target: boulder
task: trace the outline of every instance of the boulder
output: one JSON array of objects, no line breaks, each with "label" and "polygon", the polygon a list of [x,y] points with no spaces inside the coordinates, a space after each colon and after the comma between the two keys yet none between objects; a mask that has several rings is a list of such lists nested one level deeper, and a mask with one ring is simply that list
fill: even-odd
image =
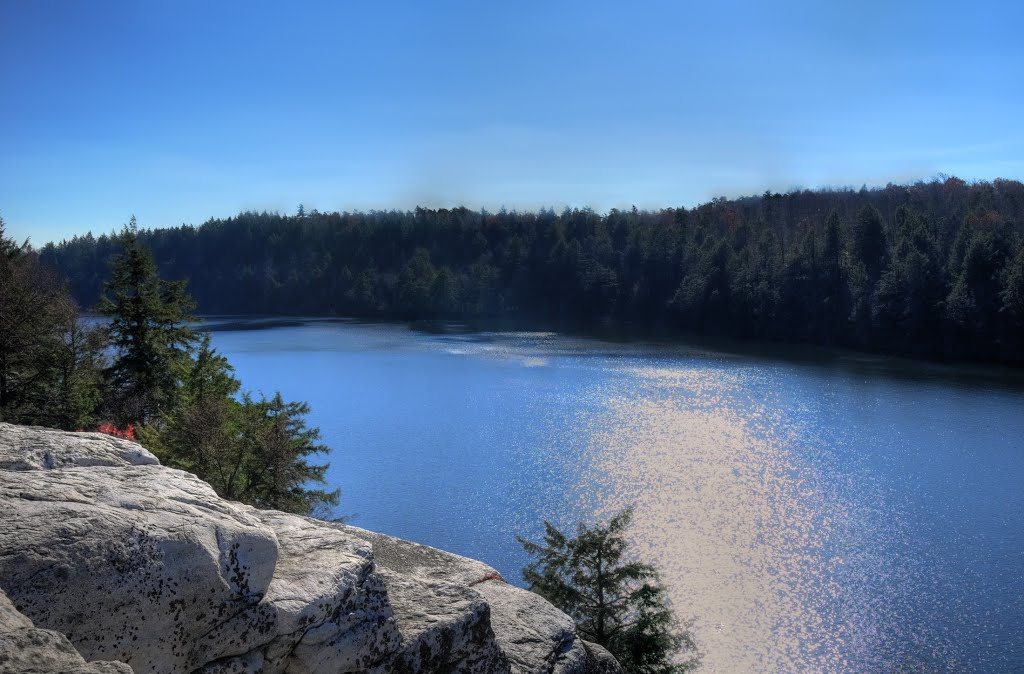
[{"label": "boulder", "polygon": [[19,471],[73,467],[104,466],[158,465],[158,459],[147,450],[133,442],[99,433],[75,433],[36,427],[1,424],[0,429],[0,469]]},{"label": "boulder", "polygon": [[0,537],[0,584],[21,612],[40,625],[63,632],[87,659],[121,660],[139,671],[161,672],[189,671],[214,659],[247,652],[263,640],[274,636],[273,614],[260,608],[276,564],[278,549],[274,534],[239,506],[219,500],[211,488],[190,474],[156,465],[76,467],[5,473],[14,478],[0,480],[0,507],[8,515]]},{"label": "boulder", "polygon": [[62,633],[36,628],[29,619],[17,611],[6,595],[0,590],[0,673],[39,674],[58,672],[73,674],[132,674],[132,669],[124,663],[99,661],[88,663]]},{"label": "boulder", "polygon": [[264,600],[274,611],[278,635],[260,651],[264,659],[263,671],[272,674],[286,670],[291,674],[363,671],[386,660],[399,649],[401,641],[384,582],[375,571],[372,549],[366,542],[311,519],[274,511],[259,511],[252,508],[252,513],[276,534],[280,551],[274,574]]},{"label": "boulder", "polygon": [[[369,531],[225,501],[194,475],[165,467],[138,444],[94,433],[70,433],[0,424],[0,509],[6,516],[0,531],[0,586],[11,600],[1,604],[0,671],[103,671],[170,672],[300,674],[318,672],[560,674],[618,671],[577,636],[571,620],[540,597],[505,583],[493,568],[477,561]],[[35,665],[9,659],[17,652],[33,653]]]},{"label": "boulder", "polygon": [[[481,671],[508,671],[516,674],[582,674],[588,671],[588,655],[571,619],[538,595],[508,584],[495,569],[481,562],[426,546],[350,526],[336,525],[340,528],[371,543],[378,568],[389,584],[389,593],[396,607],[396,615],[409,643],[414,644],[423,639],[436,640],[427,628],[443,622],[436,616],[418,610],[414,607],[456,606],[459,601],[489,609],[490,627],[497,653]],[[480,654],[489,653],[490,641],[477,644]],[[436,597],[443,592],[448,600],[442,603]],[[397,579],[415,579],[415,582],[398,582]]]}]

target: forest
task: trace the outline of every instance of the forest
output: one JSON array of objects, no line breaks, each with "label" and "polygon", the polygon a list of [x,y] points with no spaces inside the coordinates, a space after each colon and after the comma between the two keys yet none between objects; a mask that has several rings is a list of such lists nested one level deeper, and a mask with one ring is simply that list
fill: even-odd
[{"label": "forest", "polygon": [[[798,190],[731,199],[719,198],[692,208],[612,210],[604,215],[589,209],[486,212],[464,208],[345,212],[299,211],[294,215],[253,211],[200,224],[138,230],[139,241],[152,251],[162,278],[185,279],[201,313],[339,316],[407,320],[494,320],[517,326],[648,336],[701,334],[840,346],[930,359],[1024,362],[1024,183],[1008,180],[970,182],[942,175],[930,181],[881,188]],[[40,248],[39,259],[68,279],[75,299],[84,308],[94,307],[120,244],[116,234],[87,234]]]}]

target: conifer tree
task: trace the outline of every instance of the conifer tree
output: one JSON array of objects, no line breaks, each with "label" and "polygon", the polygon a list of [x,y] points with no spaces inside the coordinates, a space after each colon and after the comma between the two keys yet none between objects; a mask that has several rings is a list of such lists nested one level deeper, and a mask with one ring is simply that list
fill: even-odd
[{"label": "conifer tree", "polygon": [[698,663],[697,649],[689,632],[681,628],[674,616],[656,571],[651,565],[634,560],[629,554],[625,533],[632,519],[632,509],[626,509],[611,518],[607,525],[579,525],[575,537],[570,538],[546,521],[543,543],[535,543],[519,537],[518,541],[535,560],[524,569],[523,576],[530,590],[539,594],[573,618],[582,637],[608,649],[630,674],[679,674],[694,669]]},{"label": "conifer tree", "polygon": [[1024,353],[1024,238],[1018,245],[1017,253],[1007,267],[1004,288],[1001,294],[1002,302],[1002,310],[1006,315],[1010,337],[1008,346],[1012,349],[1016,349],[1018,354]]},{"label": "conifer tree", "polygon": [[849,276],[851,296],[851,316],[853,337],[858,346],[871,343],[872,311],[872,301],[877,283],[888,263],[888,246],[881,214],[872,206],[866,205],[860,210],[851,227],[847,253],[847,272]]},{"label": "conifer tree", "polygon": [[319,429],[307,427],[304,418],[309,412],[308,403],[284,401],[279,393],[270,399],[253,399],[247,392],[237,397],[241,384],[234,376],[231,364],[211,346],[209,333],[200,337],[194,358],[188,363],[174,406],[161,412],[158,423],[141,430],[141,442],[155,451],[165,464],[192,472],[210,484],[221,497],[259,506],[307,515],[330,517],[332,507],[338,504],[340,492],[311,488],[311,484],[324,484],[328,464],[311,464],[306,460],[311,454],[329,452],[328,448],[318,443]]},{"label": "conifer tree", "polygon": [[122,252],[111,261],[111,279],[105,286],[99,305],[99,312],[111,318],[109,329],[115,354],[107,375],[114,394],[113,415],[119,423],[147,422],[172,403],[181,376],[195,342],[195,333],[189,324],[195,303],[185,291],[185,281],[167,281],[158,278],[152,254],[138,240],[137,219],[133,216],[121,233]]},{"label": "conifer tree", "polygon": [[833,209],[827,215],[822,238],[820,292],[820,301],[818,308],[821,342],[830,343],[837,343],[842,341],[849,312],[849,290],[846,276],[842,262],[843,244],[843,233],[839,214]]},{"label": "conifer tree", "polygon": [[897,211],[898,229],[889,267],[883,273],[875,290],[874,303],[874,321],[878,329],[878,339],[905,351],[912,349],[919,353],[929,353],[933,348],[930,343],[939,332],[941,311],[939,306],[945,294],[941,265],[935,242],[924,219],[910,213],[902,205]]},{"label": "conifer tree", "polygon": [[226,498],[233,498],[264,508],[269,508],[326,518],[330,517],[332,507],[339,503],[340,490],[309,489],[310,484],[326,484],[325,476],[330,464],[309,464],[307,459],[311,454],[329,453],[329,448],[319,443],[319,429],[307,427],[305,419],[311,409],[307,402],[284,401],[279,392],[269,399],[262,397],[254,399],[247,393],[241,397],[238,448],[241,469],[225,487]]},{"label": "conifer tree", "polygon": [[73,428],[94,409],[99,383],[86,372],[83,344],[85,332],[78,324],[78,310],[63,280],[42,264],[27,242],[20,244],[5,236],[4,222],[0,218],[0,421]]}]

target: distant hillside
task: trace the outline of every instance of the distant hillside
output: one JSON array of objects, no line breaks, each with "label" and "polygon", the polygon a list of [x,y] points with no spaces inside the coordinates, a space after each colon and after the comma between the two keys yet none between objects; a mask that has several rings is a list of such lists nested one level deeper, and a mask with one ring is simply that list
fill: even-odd
[{"label": "distant hillside", "polygon": [[[605,215],[586,210],[487,213],[462,209],[299,214],[251,213],[185,226],[144,231],[140,239],[153,250],[164,278],[188,278],[201,312],[330,315],[412,319],[449,318],[506,318],[526,324],[646,332],[692,331],[750,338],[833,344],[933,358],[959,358],[1024,362],[1024,184],[1008,180],[972,183],[949,179],[869,190],[819,190],[715,200],[692,209],[612,211]],[[107,260],[119,246],[116,237],[86,235],[42,249],[41,256],[69,279],[76,298],[85,308],[95,304],[108,273]]]}]

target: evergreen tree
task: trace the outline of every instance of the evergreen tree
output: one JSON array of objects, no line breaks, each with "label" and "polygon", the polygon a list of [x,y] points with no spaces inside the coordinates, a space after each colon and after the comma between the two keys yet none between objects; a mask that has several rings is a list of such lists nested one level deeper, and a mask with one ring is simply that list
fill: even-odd
[{"label": "evergreen tree", "polygon": [[227,486],[233,483],[232,473],[240,469],[234,448],[238,432],[238,403],[233,396],[239,391],[240,383],[233,375],[233,369],[226,359],[211,348],[209,334],[203,334],[194,357],[185,373],[174,406],[161,412],[158,423],[140,430],[140,441],[157,453],[165,464],[192,472],[212,485],[219,495],[226,496]]},{"label": "evergreen tree", "polygon": [[255,399],[248,394],[243,394],[240,406],[239,434],[236,453],[238,470],[230,473],[230,481],[223,483],[224,497],[240,500],[260,507],[317,516],[326,516],[339,501],[340,491],[307,488],[310,483],[324,484],[328,464],[313,465],[305,459],[312,454],[329,452],[329,448],[319,443],[319,428],[307,428],[304,417],[310,412],[308,402],[285,402],[279,392],[272,397]]},{"label": "evergreen tree", "polygon": [[813,230],[808,230],[796,255],[789,260],[783,270],[778,300],[782,306],[783,316],[785,320],[785,326],[779,326],[806,340],[815,339],[817,331],[814,324],[817,318],[814,312],[817,301],[819,271],[815,239]]},{"label": "evergreen tree", "polygon": [[606,525],[587,526],[580,523],[575,537],[570,538],[546,521],[544,539],[541,544],[518,538],[525,551],[537,558],[524,569],[523,576],[530,590],[539,594],[573,618],[582,637],[607,648],[630,674],[677,674],[694,669],[699,662],[696,647],[688,631],[681,629],[671,611],[667,597],[652,566],[629,558],[625,534],[632,517],[632,511],[627,509],[614,516]]},{"label": "evergreen tree", "polygon": [[843,241],[841,222],[838,213],[833,209],[827,215],[823,237],[821,257],[821,272],[819,294],[819,321],[821,340],[826,343],[842,343],[849,312],[849,294],[846,277],[842,263]]},{"label": "evergreen tree", "polygon": [[431,313],[431,294],[437,273],[431,262],[429,252],[425,249],[419,248],[403,266],[399,274],[398,285],[398,299],[403,312],[410,318],[429,317]]},{"label": "evergreen tree", "polygon": [[194,301],[185,293],[185,281],[166,281],[158,278],[152,254],[139,242],[136,219],[133,215],[130,222],[122,231],[120,238],[123,249],[111,262],[111,280],[105,285],[98,309],[101,313],[110,317],[109,329],[115,354],[107,375],[113,390],[112,414],[118,423],[147,422],[172,403],[182,373],[195,340],[195,334],[189,323],[193,318]]},{"label": "evergreen tree", "polygon": [[852,258],[863,266],[868,277],[872,283],[877,282],[886,264],[888,253],[885,231],[881,215],[875,206],[865,206],[859,212],[851,233],[850,246],[850,254]]},{"label": "evergreen tree", "polygon": [[323,484],[328,465],[310,465],[305,458],[312,454],[328,452],[328,448],[317,443],[320,430],[307,428],[303,417],[310,411],[307,403],[285,402],[279,393],[270,399],[253,399],[248,393],[236,398],[240,385],[229,362],[212,348],[208,334],[201,337],[195,356],[183,377],[175,406],[161,413],[158,423],[141,430],[140,440],[157,453],[165,464],[192,472],[209,483],[220,496],[258,506],[309,515],[327,516],[339,500],[339,492],[308,488],[309,483]]},{"label": "evergreen tree", "polygon": [[82,350],[84,332],[78,324],[78,310],[64,282],[54,273],[43,265],[27,243],[19,244],[4,235],[4,222],[0,218],[0,421],[73,428],[87,419],[95,408],[98,397],[99,380],[85,372],[87,363]]},{"label": "evergreen tree", "polygon": [[997,322],[999,309],[1006,304],[1002,281],[1009,252],[1006,241],[998,230],[981,229],[974,231],[967,245],[956,277],[946,301],[946,316],[954,327],[954,334],[960,341],[959,349],[972,353],[980,353],[986,345],[996,342],[998,335]]},{"label": "evergreen tree", "polygon": [[60,348],[53,361],[56,377],[49,400],[47,420],[45,424],[65,429],[93,429],[100,423],[105,383],[104,372],[107,361],[108,336],[104,327],[84,324],[76,316],[62,328]]},{"label": "evergreen tree", "polygon": [[1007,266],[1004,288],[1001,296],[1003,302],[1001,311],[1005,314],[1008,336],[1007,345],[1018,358],[1024,356],[1024,237],[1017,246],[1017,252],[1012,261]]},{"label": "evergreen tree", "polygon": [[448,267],[441,267],[436,274],[431,290],[431,301],[436,315],[450,317],[455,315],[459,312],[458,286],[456,277]]},{"label": "evergreen tree", "polygon": [[878,338],[901,350],[913,349],[920,353],[932,352],[935,336],[939,333],[941,312],[939,306],[945,294],[945,289],[937,246],[924,219],[910,214],[902,206],[896,211],[899,228],[890,265],[883,273],[875,289],[874,306],[874,319],[879,331]]},{"label": "evergreen tree", "polygon": [[732,255],[731,247],[725,240],[717,241],[709,237],[704,242],[696,256],[696,261],[693,267],[683,278],[672,300],[672,305],[676,310],[682,327],[711,332],[724,332],[731,301],[730,291],[734,284],[730,283],[729,267]]},{"label": "evergreen tree", "polygon": [[847,254],[847,270],[849,277],[851,293],[851,318],[854,329],[854,338],[859,345],[871,343],[871,330],[875,287],[887,265],[888,259],[886,238],[881,215],[874,206],[864,206],[860,211],[852,227]]}]

